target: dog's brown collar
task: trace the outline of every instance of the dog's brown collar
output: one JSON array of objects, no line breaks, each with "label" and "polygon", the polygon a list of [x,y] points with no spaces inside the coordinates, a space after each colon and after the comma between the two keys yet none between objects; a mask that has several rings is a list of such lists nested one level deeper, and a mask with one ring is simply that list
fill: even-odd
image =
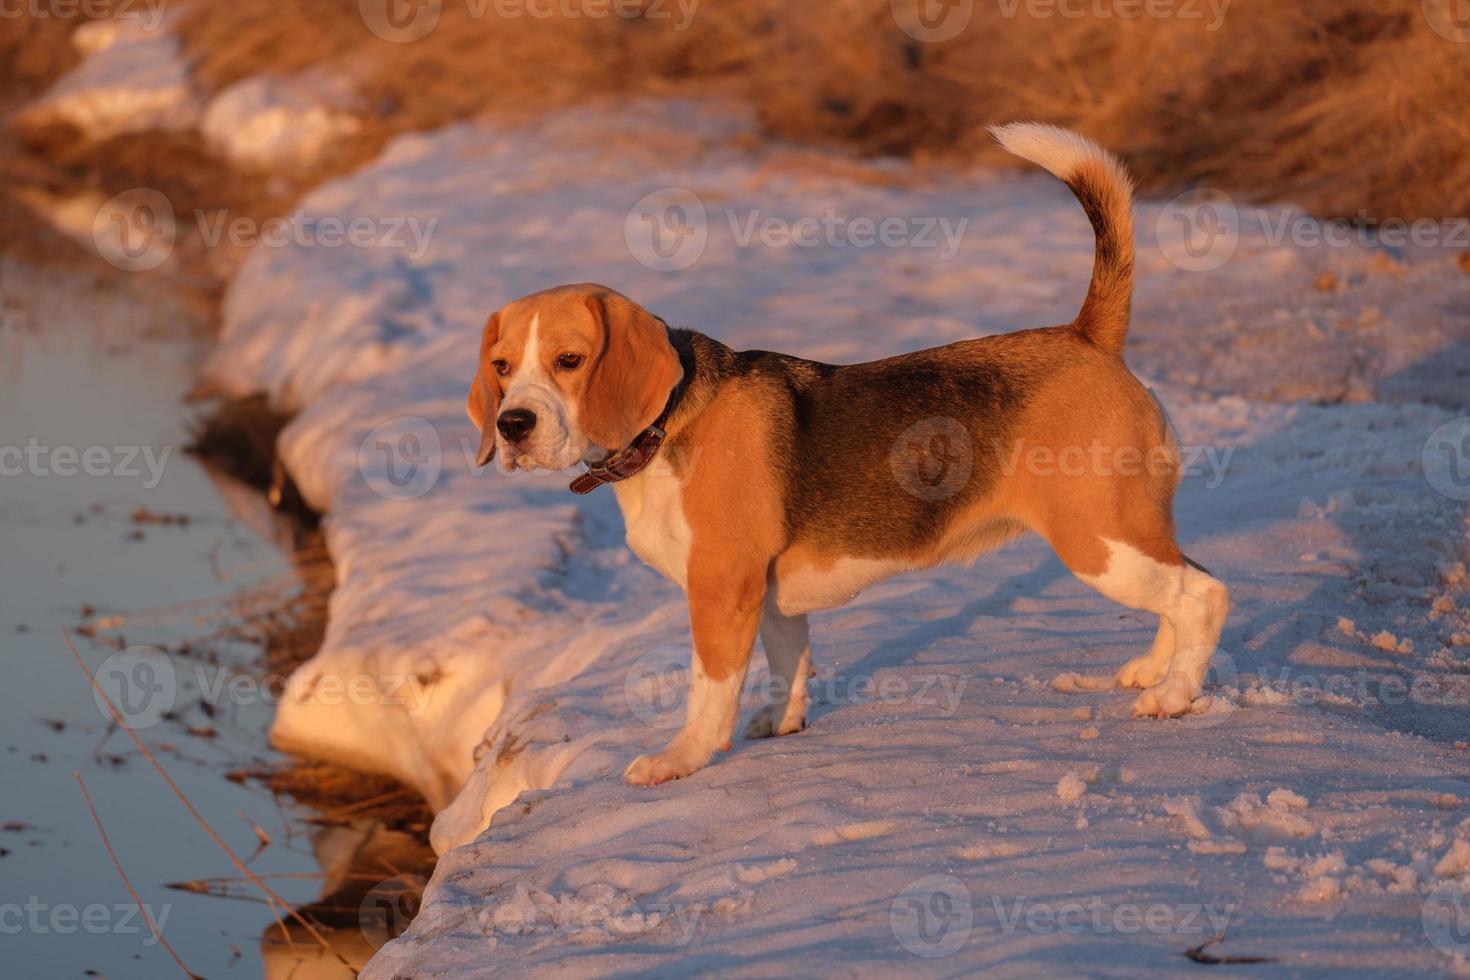
[{"label": "dog's brown collar", "polygon": [[586,495],[605,483],[612,483],[627,479],[641,472],[653,459],[667,435],[662,425],[668,413],[667,409],[656,423],[643,430],[629,446],[611,455],[600,464],[589,464],[588,472],[578,477],[569,485],[574,493]]},{"label": "dog's brown collar", "polygon": [[651,463],[666,438],[666,426],[691,379],[694,368],[692,363],[683,363],[684,376],[671,392],[663,410],[655,421],[636,436],[628,446],[612,454],[600,463],[588,465],[588,472],[574,479],[568,488],[576,494],[586,495],[604,484],[619,482],[635,476]]}]

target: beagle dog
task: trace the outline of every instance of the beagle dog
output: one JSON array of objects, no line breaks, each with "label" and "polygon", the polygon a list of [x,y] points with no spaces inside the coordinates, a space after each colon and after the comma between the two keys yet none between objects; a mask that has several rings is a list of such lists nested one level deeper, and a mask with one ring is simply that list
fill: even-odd
[{"label": "beagle dog", "polygon": [[625,518],[627,541],[635,554],[686,591],[694,646],[686,721],[666,748],[629,764],[624,779],[647,786],[689,775],[730,746],[748,663],[758,634],[769,662],[773,695],[748,723],[746,737],[782,736],[803,729],[810,661],[807,614],[841,605],[886,576],[945,563],[967,563],[1026,530],[1041,535],[1075,576],[1115,602],[1160,616],[1152,646],[1118,671],[1118,684],[1142,689],[1133,705],[1134,716],[1179,716],[1197,699],[1230,604],[1225,586],[1180,553],[1171,509],[1180,469],[1178,451],[1161,407],[1123,363],[1134,267],[1130,177],[1111,155],[1077,134],[1041,124],[1013,124],[992,130],[1001,146],[1059,176],[1079,199],[1097,236],[1093,274],[1081,311],[1071,324],[975,339],[865,364],[835,366],[764,351],[736,351],[700,333],[674,328],[610,288],[587,284],[558,287],[513,302],[488,318],[467,409],[481,436],[478,465],[498,456],[505,471],[589,466],[570,487],[581,494],[610,483]]}]

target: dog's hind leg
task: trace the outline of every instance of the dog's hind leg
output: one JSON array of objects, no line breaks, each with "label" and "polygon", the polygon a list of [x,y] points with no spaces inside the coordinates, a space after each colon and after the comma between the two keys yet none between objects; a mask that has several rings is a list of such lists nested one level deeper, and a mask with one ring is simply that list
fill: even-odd
[{"label": "dog's hind leg", "polygon": [[752,717],[745,731],[745,738],[752,739],[786,735],[798,732],[804,728],[807,699],[806,684],[812,668],[807,615],[787,616],[779,612],[768,597],[759,628],[760,637],[770,668],[770,685],[769,702]]},{"label": "dog's hind leg", "polygon": [[1204,678],[1230,608],[1226,586],[1202,570],[1186,562],[1172,541],[1156,542],[1145,550],[1123,539],[1102,535],[1085,542],[1054,542],[1060,555],[1078,578],[1122,605],[1155,613],[1161,617],[1160,631],[1150,652],[1124,668],[1132,681],[1145,688],[1132,706],[1135,717],[1180,715],[1201,694]]}]

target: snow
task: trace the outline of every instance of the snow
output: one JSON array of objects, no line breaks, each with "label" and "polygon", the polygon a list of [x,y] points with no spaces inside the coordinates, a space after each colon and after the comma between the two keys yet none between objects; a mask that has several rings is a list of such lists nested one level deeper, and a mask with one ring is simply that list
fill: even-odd
[{"label": "snow", "polygon": [[[1464,857],[1466,799],[1467,583],[1446,571],[1468,559],[1464,502],[1435,491],[1420,463],[1429,435],[1465,412],[1466,279],[1449,258],[1272,244],[1267,221],[1245,221],[1234,260],[1210,273],[1176,267],[1151,240],[1166,213],[1157,202],[1140,205],[1140,283],[1128,360],[1164,402],[1194,461],[1176,507],[1185,549],[1232,587],[1233,611],[1204,696],[1185,719],[1136,722],[1107,677],[1152,639],[1151,624],[1089,592],[1032,539],[961,568],[891,579],[812,623],[817,673],[806,733],[736,746],[694,777],[647,791],[621,783],[623,765],[668,737],[689,645],[683,596],[628,554],[611,494],[573,498],[561,477],[512,478],[471,467],[476,440],[462,409],[483,318],[511,298],[560,282],[606,281],[667,318],[739,345],[849,362],[1072,317],[1085,288],[1093,246],[1086,220],[1067,190],[1045,175],[931,172],[761,142],[737,111],[671,101],[568,111],[515,130],[473,124],[398,139],[373,166],[319,188],[303,205],[309,214],[440,221],[421,258],[400,247],[256,249],[232,283],[212,375],[229,392],[263,391],[298,415],[281,438],[282,458],[325,523],[339,578],[325,644],[302,678],[367,678],[368,697],[285,701],[272,734],[279,745],[390,773],[422,790],[439,812],[432,839],[443,856],[411,932],[381,949],[365,976],[477,976],[515,968],[575,974],[728,970],[759,976],[805,971],[1176,976],[1185,950],[1228,928],[1220,953],[1274,956],[1298,969],[1385,972],[1459,970],[1467,949],[1440,923]],[[821,217],[949,218],[958,248],[860,247],[831,237],[810,247],[741,241],[751,219]],[[641,200],[694,215],[704,251],[676,273],[639,263]],[[748,713],[766,673],[752,669]],[[1312,288],[1326,270],[1342,288]]]},{"label": "snow", "polygon": [[150,130],[199,130],[209,148],[243,168],[279,171],[303,170],[317,164],[332,146],[362,128],[354,111],[359,104],[345,81],[318,70],[295,76],[255,76],[240,80],[207,99],[193,80],[178,37],[170,31],[178,13],[159,0],[147,0],[114,17],[85,22],[72,33],[73,45],[84,55],[81,63],[61,77],[46,94],[24,110],[21,119],[32,125],[68,122],[93,141]]},{"label": "snow", "polygon": [[1086,783],[1076,772],[1068,772],[1058,781],[1056,790],[1058,798],[1064,802],[1071,802],[1080,799],[1086,792]]},{"label": "snow", "polygon": [[360,130],[360,122],[348,109],[354,100],[341,82],[316,74],[298,77],[254,76],[238,82],[215,95],[205,110],[200,128],[208,146],[241,166],[264,169],[300,169],[314,165],[335,142]]},{"label": "snow", "polygon": [[154,130],[184,130],[198,124],[203,100],[191,80],[178,38],[170,32],[168,9],[161,3],[136,4],[129,13],[80,25],[73,34],[74,45],[84,53],[83,61],[60,78],[43,97],[25,109],[20,118],[32,126],[61,121],[75,126],[89,139],[102,140],[122,134]]}]

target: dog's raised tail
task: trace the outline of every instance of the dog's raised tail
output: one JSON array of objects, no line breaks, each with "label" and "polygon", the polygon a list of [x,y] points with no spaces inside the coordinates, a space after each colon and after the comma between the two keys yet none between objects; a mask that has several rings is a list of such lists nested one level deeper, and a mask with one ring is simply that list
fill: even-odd
[{"label": "dog's raised tail", "polygon": [[1132,180],[1117,158],[1088,139],[1070,131],[1047,124],[1019,122],[990,128],[990,132],[1003,148],[1046,169],[1064,182],[1080,201],[1095,231],[1095,260],[1089,289],[1074,327],[1097,347],[1121,355],[1125,344],[1133,290],[1134,254],[1132,211]]}]

